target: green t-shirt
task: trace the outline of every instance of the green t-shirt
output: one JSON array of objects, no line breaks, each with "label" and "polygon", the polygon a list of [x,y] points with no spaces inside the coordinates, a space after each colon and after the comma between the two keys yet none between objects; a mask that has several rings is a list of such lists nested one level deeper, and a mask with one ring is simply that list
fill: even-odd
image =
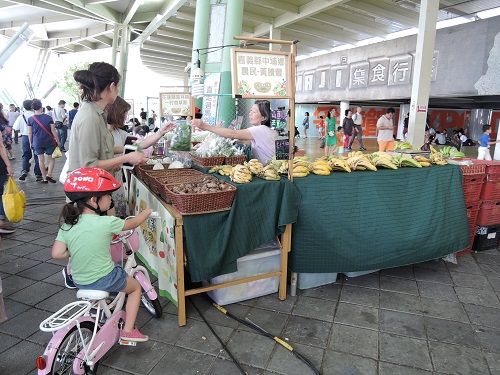
[{"label": "green t-shirt", "polygon": [[101,216],[94,214],[82,214],[79,219],[77,224],[71,227],[65,223],[59,231],[56,240],[65,243],[71,256],[71,273],[74,281],[78,284],[83,285],[87,285],[96,281],[110,273],[114,267],[110,252],[110,245],[113,235],[121,232],[124,226],[124,220],[113,216]]}]

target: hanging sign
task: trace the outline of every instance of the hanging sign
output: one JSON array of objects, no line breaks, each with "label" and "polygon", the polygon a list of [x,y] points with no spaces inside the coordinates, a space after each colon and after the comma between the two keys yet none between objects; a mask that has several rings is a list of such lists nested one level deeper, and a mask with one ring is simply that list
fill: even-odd
[{"label": "hanging sign", "polygon": [[275,156],[277,160],[288,160],[290,157],[289,149],[290,147],[290,140],[287,138],[283,139],[281,139],[275,140],[275,144],[276,150]]},{"label": "hanging sign", "polygon": [[174,116],[194,116],[194,100],[190,92],[165,92],[160,94],[160,109],[161,117]]},{"label": "hanging sign", "polygon": [[285,52],[267,51],[250,51],[246,49],[232,49],[232,71],[233,97],[240,96],[243,98],[291,98],[288,82],[290,82],[290,53]]}]

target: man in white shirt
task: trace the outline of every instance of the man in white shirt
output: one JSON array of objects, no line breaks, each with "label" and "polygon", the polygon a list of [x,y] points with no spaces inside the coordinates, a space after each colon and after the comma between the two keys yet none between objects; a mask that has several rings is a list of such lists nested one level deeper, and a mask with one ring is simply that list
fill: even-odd
[{"label": "man in white shirt", "polygon": [[380,117],[376,125],[378,133],[377,139],[379,146],[379,151],[394,151],[394,146],[393,121],[392,121],[395,111],[392,107],[386,109],[386,114]]},{"label": "man in white shirt", "polygon": [[[21,137],[22,151],[22,168],[21,175],[18,180],[24,181],[28,175],[31,165],[30,161],[33,157],[33,153],[29,143],[27,122],[30,117],[34,115],[34,113],[31,108],[32,104],[32,100],[23,100],[23,106],[25,110],[25,113],[17,117],[16,121],[14,122],[13,129],[17,131]],[[36,156],[34,159],[35,164],[34,171],[37,181],[42,181],[42,174],[39,165],[38,159]]]},{"label": "man in white shirt", "polygon": [[62,152],[66,152],[65,145],[67,138],[67,130],[68,130],[66,122],[67,117],[66,112],[64,108],[66,103],[64,100],[59,100],[58,107],[54,108],[52,116],[54,121],[55,126],[59,137],[60,148]]},{"label": "man in white shirt", "polygon": [[356,110],[356,112],[352,117],[355,126],[354,127],[352,136],[350,137],[350,141],[348,146],[348,150],[351,150],[351,148],[355,138],[357,139],[360,147],[360,151],[364,151],[365,149],[363,144],[362,135],[362,128],[363,120],[361,112],[362,112],[362,107],[358,106]]}]

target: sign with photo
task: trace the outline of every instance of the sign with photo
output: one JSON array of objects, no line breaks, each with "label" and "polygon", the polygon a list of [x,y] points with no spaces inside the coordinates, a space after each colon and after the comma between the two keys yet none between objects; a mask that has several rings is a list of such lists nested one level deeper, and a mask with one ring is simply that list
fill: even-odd
[{"label": "sign with photo", "polygon": [[246,49],[232,49],[232,69],[233,97],[240,96],[243,98],[290,98],[291,96],[288,83],[290,82],[290,53],[273,51],[250,51]]},{"label": "sign with photo", "polygon": [[161,117],[176,116],[194,116],[194,100],[190,92],[165,92],[160,94],[160,111]]}]

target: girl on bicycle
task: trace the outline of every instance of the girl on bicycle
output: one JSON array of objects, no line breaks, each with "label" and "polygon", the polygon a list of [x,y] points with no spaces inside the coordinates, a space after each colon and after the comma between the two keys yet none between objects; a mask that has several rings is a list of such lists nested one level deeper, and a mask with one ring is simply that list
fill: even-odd
[{"label": "girl on bicycle", "polygon": [[128,220],[124,220],[114,216],[100,215],[110,209],[111,199],[111,194],[120,187],[120,183],[111,174],[104,170],[96,167],[86,167],[77,169],[69,174],[64,185],[64,191],[71,202],[64,205],[59,218],[63,221],[52,249],[52,257],[56,259],[71,258],[73,281],[78,288],[100,290],[111,292],[123,292],[128,293],[125,322],[120,338],[127,341],[143,342],[148,340],[148,336],[144,335],[135,327],[135,323],[141,299],[141,287],[137,280],[128,275],[121,266],[113,263],[110,252],[110,245],[113,235],[118,234],[122,231],[136,228],[154,212],[150,209],[145,209],[137,216]]}]

